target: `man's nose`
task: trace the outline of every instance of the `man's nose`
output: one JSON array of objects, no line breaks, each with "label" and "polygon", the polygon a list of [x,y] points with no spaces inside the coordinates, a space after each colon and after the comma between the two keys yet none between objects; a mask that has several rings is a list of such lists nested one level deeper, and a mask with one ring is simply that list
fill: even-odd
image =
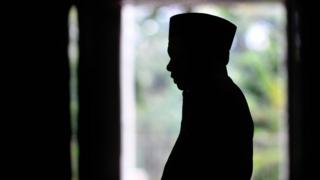
[{"label": "man's nose", "polygon": [[167,70],[171,72],[172,72],[172,68],[173,64],[171,60],[170,60],[167,66]]}]

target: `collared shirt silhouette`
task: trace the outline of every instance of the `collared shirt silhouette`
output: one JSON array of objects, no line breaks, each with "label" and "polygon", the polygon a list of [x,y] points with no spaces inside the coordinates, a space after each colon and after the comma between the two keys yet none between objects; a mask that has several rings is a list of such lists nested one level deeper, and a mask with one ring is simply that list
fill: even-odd
[{"label": "collared shirt silhouette", "polygon": [[183,91],[183,109],[180,133],[163,171],[162,180],[250,180],[252,172],[253,138],[253,123],[249,109],[245,98],[243,94],[236,84],[230,79],[227,73],[226,66],[229,60],[229,52],[236,30],[236,26],[230,22],[219,17],[200,13],[186,13],[173,16],[170,20],[168,53],[170,57],[170,61],[166,69],[171,72],[171,76],[179,89]]}]

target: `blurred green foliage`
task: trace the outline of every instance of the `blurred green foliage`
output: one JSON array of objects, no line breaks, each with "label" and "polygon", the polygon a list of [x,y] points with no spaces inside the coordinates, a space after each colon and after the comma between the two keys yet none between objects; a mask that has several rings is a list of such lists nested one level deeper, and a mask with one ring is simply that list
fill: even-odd
[{"label": "blurred green foliage", "polygon": [[253,180],[279,180],[279,166],[283,163],[282,150],[279,141],[279,136],[285,129],[282,125],[284,120],[286,96],[286,73],[284,61],[286,52],[285,25],[285,9],[281,3],[231,3],[226,4],[173,5],[156,7],[149,5],[135,7],[136,34],[135,51],[137,123],[137,153],[138,167],[146,171],[150,180],[160,179],[163,168],[180,128],[182,98],[181,93],[174,85],[166,68],[169,58],[166,51],[168,40],[168,23],[170,16],[181,12],[192,11],[209,13],[223,17],[235,23],[238,27],[234,43],[231,51],[230,62],[228,66],[229,75],[243,91],[248,101],[255,124],[254,151],[254,167]]}]

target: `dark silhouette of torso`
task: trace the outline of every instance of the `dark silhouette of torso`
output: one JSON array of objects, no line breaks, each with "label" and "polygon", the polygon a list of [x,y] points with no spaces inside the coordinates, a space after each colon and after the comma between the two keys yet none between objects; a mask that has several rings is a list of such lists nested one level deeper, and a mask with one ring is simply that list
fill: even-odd
[{"label": "dark silhouette of torso", "polygon": [[[239,88],[229,77],[225,67],[227,60],[223,59],[224,64],[218,63],[209,63],[204,60],[212,58],[206,55],[193,56],[191,51],[186,51],[185,45],[181,45],[177,48],[178,44],[176,41],[170,41],[168,51],[171,58],[168,68],[174,81],[183,92],[183,109],[180,133],[170,155],[163,171],[162,180],[186,180],[190,179],[199,180],[205,179],[216,180],[250,180],[253,166],[252,162],[253,148],[252,140],[253,138],[253,123],[245,97]],[[182,15],[180,19],[189,18],[194,18],[189,16],[196,16],[196,19],[207,15],[190,13]],[[202,45],[190,48],[197,53],[203,49],[196,49]],[[178,27],[174,23],[171,27]],[[207,46],[206,42],[201,44]],[[176,18],[180,21],[179,16]],[[197,62],[194,64],[189,62]],[[192,23],[194,19],[189,22]],[[222,58],[225,56],[218,56]]]},{"label": "dark silhouette of torso", "polygon": [[207,88],[196,92],[190,91],[183,91],[183,110],[180,134],[167,162],[163,175],[162,180],[207,179],[232,180],[250,180],[252,169],[252,149],[253,127],[251,116],[245,99],[239,88],[235,85],[229,77],[224,78],[216,81],[213,85]]}]

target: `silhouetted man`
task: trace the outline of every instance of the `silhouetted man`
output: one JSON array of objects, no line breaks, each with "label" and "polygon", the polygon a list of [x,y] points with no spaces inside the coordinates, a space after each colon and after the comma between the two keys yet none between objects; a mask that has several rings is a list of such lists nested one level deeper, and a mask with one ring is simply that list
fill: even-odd
[{"label": "silhouetted man", "polygon": [[253,134],[253,123],[245,97],[241,91],[228,76],[226,68],[229,58],[229,52],[236,30],[236,26],[227,20],[207,14],[193,13],[174,15],[170,20],[169,39],[168,53],[171,59],[167,67],[174,81],[183,92],[183,109],[181,127],[179,136],[167,162],[161,180],[249,180],[252,173],[252,162],[253,148],[252,144]]}]

